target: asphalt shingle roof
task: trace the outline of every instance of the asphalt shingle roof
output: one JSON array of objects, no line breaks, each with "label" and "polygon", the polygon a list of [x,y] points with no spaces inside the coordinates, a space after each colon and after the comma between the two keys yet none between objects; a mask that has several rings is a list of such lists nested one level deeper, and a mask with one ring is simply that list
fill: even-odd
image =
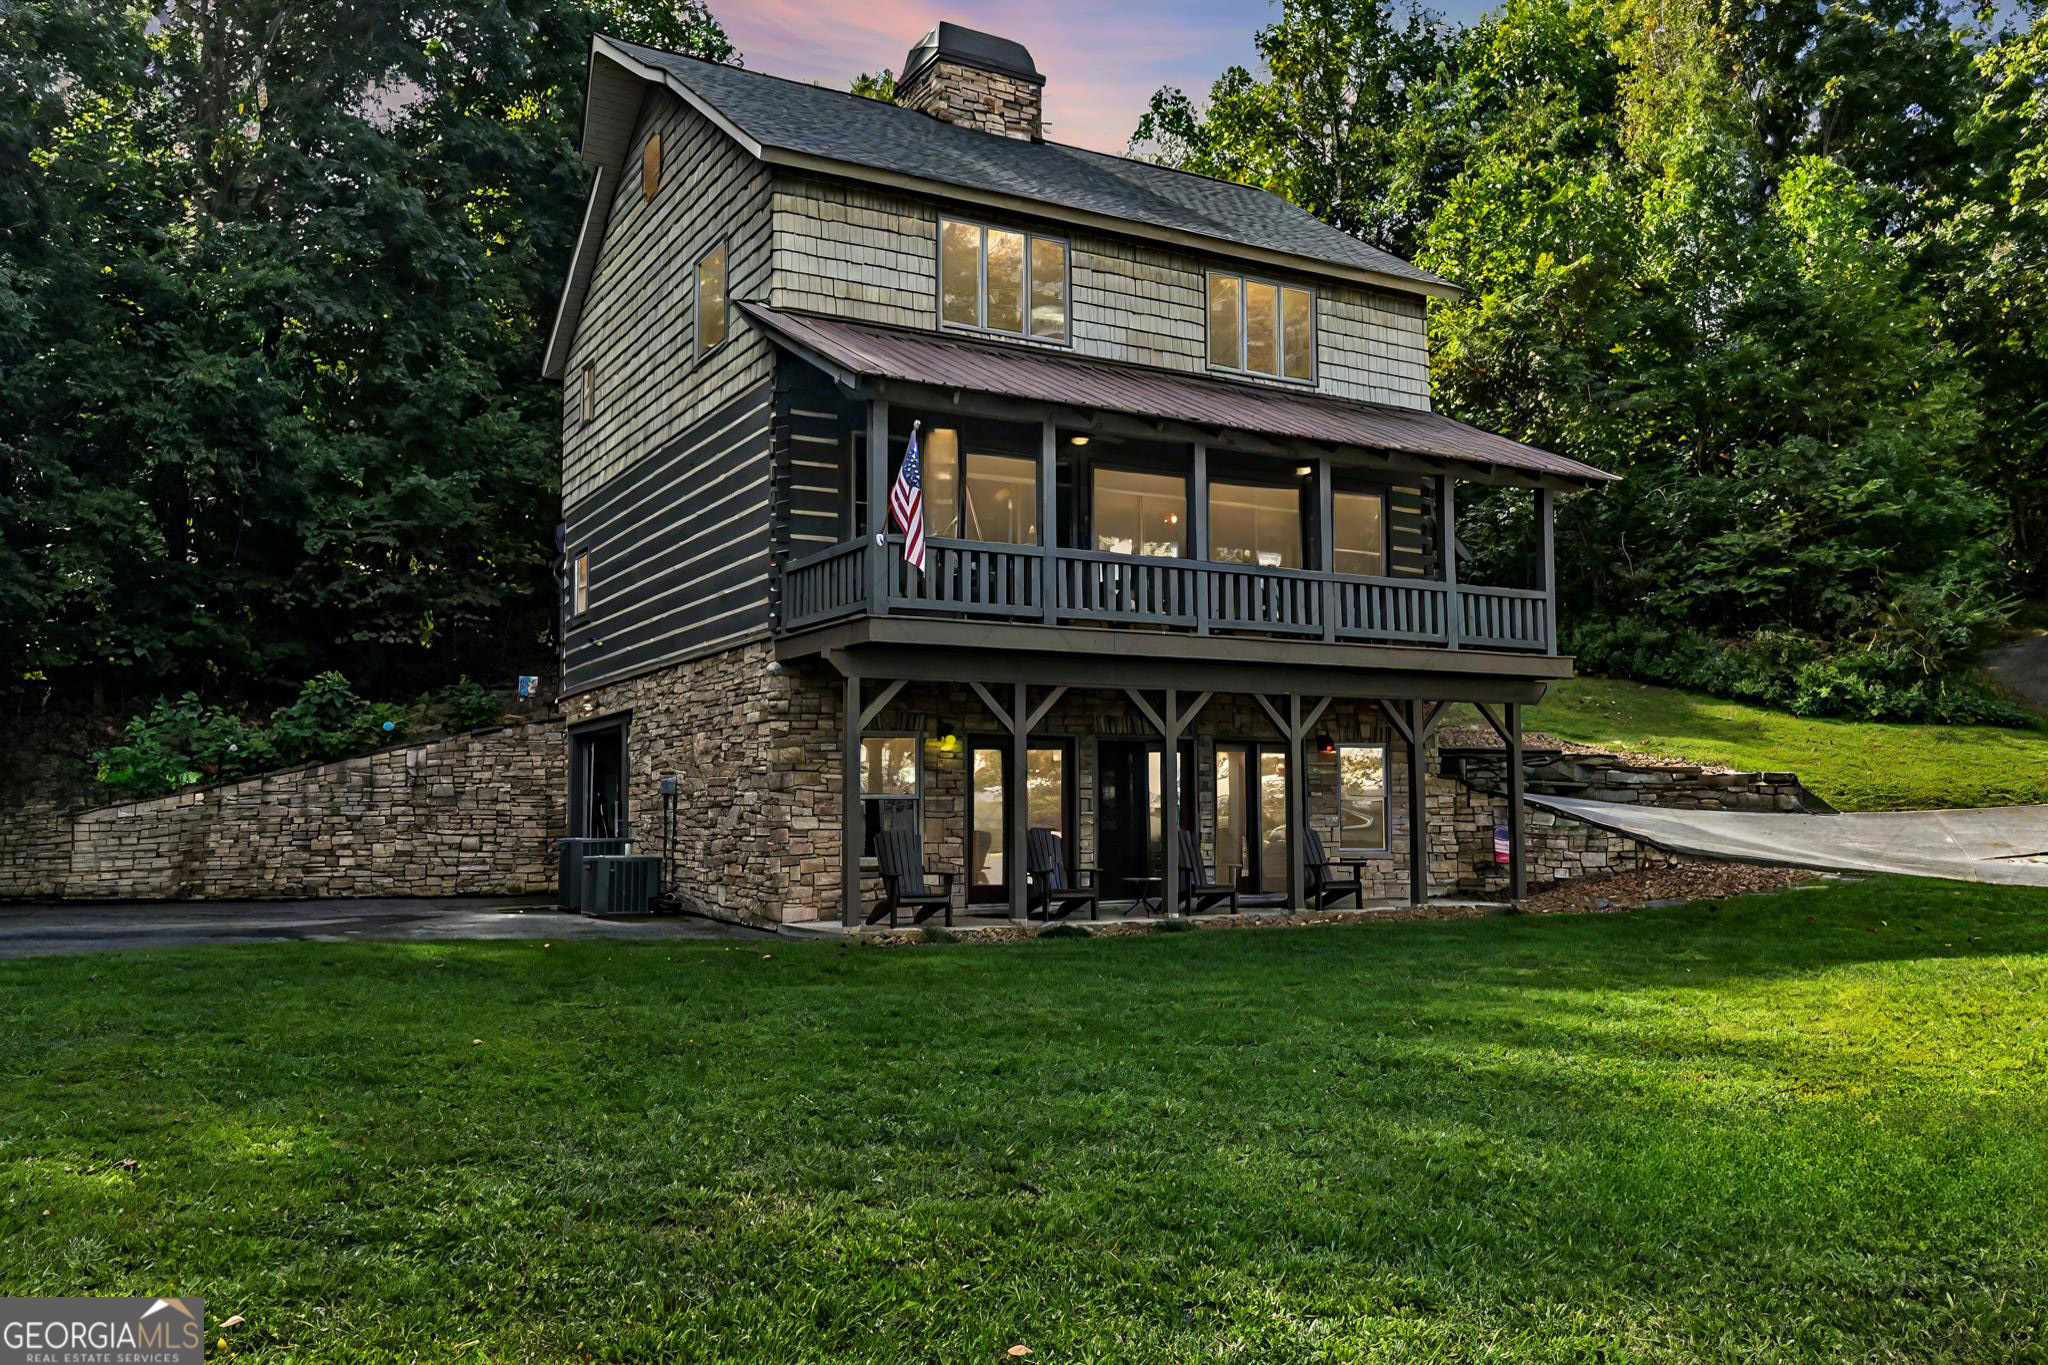
[{"label": "asphalt shingle roof", "polygon": [[1073,209],[1439,286],[1440,278],[1328,225],[1295,205],[1262,190],[1058,143],[1034,143],[958,127],[914,111],[842,92],[607,38],[635,59],[665,71],[763,146],[986,192],[1053,201]]}]

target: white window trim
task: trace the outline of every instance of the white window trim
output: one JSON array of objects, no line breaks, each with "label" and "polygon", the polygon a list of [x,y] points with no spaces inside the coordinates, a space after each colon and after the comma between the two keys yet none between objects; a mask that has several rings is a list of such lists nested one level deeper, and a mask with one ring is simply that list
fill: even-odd
[{"label": "white window trim", "polygon": [[[700,362],[724,347],[733,338],[731,295],[732,258],[729,239],[721,237],[708,243],[695,258],[692,265],[691,290],[693,363]],[[704,313],[701,285],[701,277],[704,261],[724,250],[724,328],[719,341],[707,348],[703,343],[703,323]]]},{"label": "white window trim", "polygon": [[576,553],[571,563],[571,587],[570,620],[578,620],[589,614],[590,576],[589,568],[590,550],[586,547]]},{"label": "white window trim", "polygon": [[[1319,291],[1313,286],[1286,282],[1269,277],[1230,270],[1209,269],[1204,272],[1204,353],[1209,371],[1310,388],[1316,387],[1319,381]],[[1305,379],[1286,375],[1284,295],[1278,296],[1279,309],[1275,342],[1281,372],[1273,374],[1245,367],[1242,363],[1248,351],[1248,286],[1254,283],[1273,287],[1277,291],[1291,290],[1307,294],[1309,302],[1310,334],[1309,374]],[[1214,282],[1218,277],[1238,280],[1238,366],[1225,366],[1214,363],[1208,334],[1211,312],[1209,304]]]},{"label": "white window trim", "polygon": [[[1336,746],[1337,773],[1333,787],[1337,842],[1340,854],[1385,854],[1391,851],[1391,785],[1388,779],[1390,771],[1391,746],[1384,742],[1339,742]],[[1362,847],[1347,845],[1344,840],[1343,806],[1345,801],[1342,756],[1345,749],[1378,749],[1381,759],[1381,791],[1380,795],[1382,840],[1378,846]]]},{"label": "white window trim", "polygon": [[[1074,311],[1072,280],[1072,245],[1067,237],[943,213],[939,215],[935,246],[936,291],[935,312],[941,330],[1030,342],[1069,349],[1073,347]],[[992,230],[1016,233],[1025,239],[1023,253],[1022,305],[1023,329],[1015,332],[986,325],[988,296],[987,277],[987,233]],[[949,321],[945,316],[944,277],[946,227],[951,223],[976,228],[980,234],[977,297],[977,325]],[[1059,337],[1042,337],[1031,333],[1031,259],[1034,242],[1058,243],[1062,252],[1064,325]]]}]

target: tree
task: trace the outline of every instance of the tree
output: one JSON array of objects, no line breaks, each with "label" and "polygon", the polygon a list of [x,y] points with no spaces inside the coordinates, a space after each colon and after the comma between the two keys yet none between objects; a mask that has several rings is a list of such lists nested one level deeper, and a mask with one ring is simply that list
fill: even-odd
[{"label": "tree", "polygon": [[289,3],[267,0],[107,6],[96,0],[29,0],[0,29],[0,138],[26,156],[7,162],[8,233],[0,280],[0,617],[8,678],[140,694],[173,686],[236,696],[273,690],[334,665],[373,688],[413,688],[471,671],[488,674],[546,655],[560,404],[537,359],[585,192],[572,138],[589,37],[601,27],[724,60],[735,54],[699,3]]}]

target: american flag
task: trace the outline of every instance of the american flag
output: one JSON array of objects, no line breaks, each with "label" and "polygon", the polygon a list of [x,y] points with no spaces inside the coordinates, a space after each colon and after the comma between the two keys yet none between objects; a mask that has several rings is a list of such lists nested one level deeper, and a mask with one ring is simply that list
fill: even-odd
[{"label": "american flag", "polygon": [[890,504],[896,525],[904,537],[904,558],[921,573],[926,569],[926,550],[921,491],[921,465],[918,440],[918,429],[921,423],[914,423],[905,456],[892,489]]}]

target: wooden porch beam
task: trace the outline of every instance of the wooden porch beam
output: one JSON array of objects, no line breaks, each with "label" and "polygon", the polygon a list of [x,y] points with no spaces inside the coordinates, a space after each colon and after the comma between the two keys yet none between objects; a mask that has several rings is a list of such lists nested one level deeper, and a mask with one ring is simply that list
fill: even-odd
[{"label": "wooden porch beam", "polygon": [[860,721],[860,727],[863,731],[872,725],[879,716],[906,685],[906,680],[898,679],[888,683],[877,697],[862,710]]},{"label": "wooden porch beam", "polygon": [[970,686],[1001,727],[1007,732],[1013,732],[1017,728],[1011,715],[995,698],[988,688],[981,681],[971,681]]}]

